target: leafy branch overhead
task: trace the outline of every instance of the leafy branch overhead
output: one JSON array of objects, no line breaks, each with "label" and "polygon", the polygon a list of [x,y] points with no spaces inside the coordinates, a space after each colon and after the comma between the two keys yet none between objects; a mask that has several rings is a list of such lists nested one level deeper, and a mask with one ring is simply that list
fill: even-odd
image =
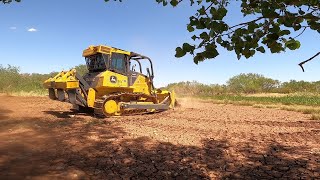
[{"label": "leafy branch overhead", "polygon": [[[218,47],[222,47],[228,50],[236,53],[238,60],[242,57],[249,58],[255,55],[257,52],[262,53],[269,51],[272,53],[279,53],[288,50],[294,50],[299,49],[301,45],[299,39],[300,36],[307,31],[314,31],[320,34],[320,4],[319,0],[154,0],[165,7],[169,5],[174,7],[178,6],[183,2],[187,3],[198,8],[194,15],[190,16],[187,26],[187,30],[192,34],[191,37],[192,41],[184,43],[182,46],[176,48],[176,57],[182,57],[188,54],[193,55],[196,65],[201,61],[219,56]],[[243,17],[230,17],[229,8],[239,6]],[[232,24],[226,20],[240,18],[249,20],[236,24]],[[319,56],[320,50],[315,55],[299,64],[303,68],[303,64]],[[5,3],[11,2],[11,0],[0,0]],[[112,0],[121,2],[123,0]],[[110,0],[104,0],[107,2]]]},{"label": "leafy branch overhead", "polygon": [[[190,19],[187,29],[192,34],[191,38],[194,43],[185,43],[180,47],[176,47],[176,57],[182,57],[188,54],[193,55],[195,63],[219,56],[218,47],[220,46],[230,51],[234,51],[239,59],[242,57],[249,58],[255,55],[257,52],[264,53],[268,50],[272,53],[279,53],[288,49],[293,50],[299,49],[301,45],[298,39],[302,34],[308,30],[312,30],[320,33],[320,19],[319,0],[155,0],[165,6],[170,5],[174,7],[178,6],[181,2],[188,2],[193,6],[197,6],[198,10]],[[231,7],[236,5],[240,5],[241,12],[245,19],[251,19],[247,21],[232,25],[225,20]],[[227,17],[230,18],[238,18],[240,17]]]},{"label": "leafy branch overhead", "polygon": [[[5,4],[7,3],[11,3],[13,0],[0,0],[0,4],[1,2]],[[13,1],[20,2],[21,2],[21,0],[15,0]]]},{"label": "leafy branch overhead", "polygon": [[[240,2],[229,0],[204,0],[196,1],[190,0],[191,4],[200,6],[196,14],[190,17],[190,21],[186,29],[193,34],[191,38],[193,39],[194,43],[185,43],[176,49],[176,57],[182,57],[188,53],[194,55],[194,62],[197,63],[206,59],[214,58],[219,56],[218,45],[230,51],[234,51],[239,59],[243,56],[247,58],[254,56],[257,52],[264,53],[268,50],[272,53],[280,53],[287,49],[294,50],[300,48],[300,43],[297,38],[307,30],[313,30],[320,33],[320,19],[319,0],[237,0]],[[251,20],[234,25],[231,25],[225,21],[228,13],[228,8],[240,3],[242,13],[245,18]],[[184,0],[171,0],[170,3],[173,6],[177,6]],[[168,0],[156,0],[160,3],[167,5]]]}]

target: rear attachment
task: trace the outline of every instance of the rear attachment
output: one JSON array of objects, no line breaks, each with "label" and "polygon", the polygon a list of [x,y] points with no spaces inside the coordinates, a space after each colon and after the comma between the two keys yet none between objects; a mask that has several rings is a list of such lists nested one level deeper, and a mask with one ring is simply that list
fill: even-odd
[{"label": "rear attachment", "polygon": [[69,71],[63,71],[59,73],[54,77],[49,79],[44,82],[44,87],[48,89],[49,94],[49,98],[53,100],[58,100],[64,102],[68,102],[74,105],[82,106],[83,107],[87,107],[88,105],[87,101],[88,95],[87,91],[88,92],[90,88],[90,87],[84,79],[77,73],[75,69],[73,69]]}]

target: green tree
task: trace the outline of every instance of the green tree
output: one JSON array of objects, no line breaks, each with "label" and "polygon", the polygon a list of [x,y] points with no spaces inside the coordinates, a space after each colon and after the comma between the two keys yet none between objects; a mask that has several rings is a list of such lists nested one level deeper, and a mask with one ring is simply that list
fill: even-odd
[{"label": "green tree", "polygon": [[12,90],[21,82],[20,71],[18,67],[13,66],[9,65],[6,67],[5,67],[0,64],[0,92],[7,92]]},{"label": "green tree", "polygon": [[[182,57],[189,53],[194,57],[193,61],[197,64],[201,61],[214,58],[219,55],[218,48],[219,46],[236,53],[239,60],[242,57],[249,58],[255,55],[257,52],[264,53],[268,50],[272,53],[278,53],[288,50],[294,50],[299,49],[301,45],[298,38],[302,34],[308,30],[320,33],[320,5],[319,0],[154,0],[165,7],[169,5],[176,7],[185,2],[189,2],[191,6],[197,6],[197,12],[188,19],[190,19],[186,29],[192,34],[191,38],[193,42],[186,42],[180,47],[176,47],[176,57]],[[241,12],[243,16],[250,20],[236,24],[229,24],[225,20],[229,13],[229,7],[240,5]],[[311,60],[320,55],[320,51],[307,60],[299,64],[304,71],[303,64]],[[3,3],[8,3],[13,0],[2,0]],[[123,0],[113,0],[121,2]],[[107,2],[110,0],[104,0]]]},{"label": "green tree", "polygon": [[270,92],[278,87],[279,87],[280,83],[278,80],[274,80],[270,78],[267,78],[261,75],[257,74],[250,73],[248,74],[242,74],[235,76],[231,78],[227,81],[227,86],[230,92],[237,93],[253,93]]},{"label": "green tree", "polygon": [[281,87],[279,88],[280,92],[287,93],[304,92],[317,92],[317,83],[315,83],[303,81],[289,80],[291,81],[282,83]]},{"label": "green tree", "polygon": [[79,74],[83,76],[84,74],[88,73],[88,70],[86,65],[81,64],[79,65],[78,65],[74,67]]}]

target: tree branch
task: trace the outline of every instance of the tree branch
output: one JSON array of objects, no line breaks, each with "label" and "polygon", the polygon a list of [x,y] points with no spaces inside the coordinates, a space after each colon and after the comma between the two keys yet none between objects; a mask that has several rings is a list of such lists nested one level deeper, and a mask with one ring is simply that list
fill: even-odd
[{"label": "tree branch", "polygon": [[303,31],[300,33],[295,37],[292,39],[295,39],[304,33],[307,28],[308,27],[304,27]]},{"label": "tree branch", "polygon": [[[208,14],[206,13],[208,9],[214,5],[214,2],[212,2],[205,10],[206,15],[208,16]],[[198,18],[202,15],[199,14],[197,18]]]},{"label": "tree branch", "polygon": [[235,28],[235,27],[243,25],[246,25],[250,23],[258,21],[264,18],[265,17],[260,17],[254,20],[242,23],[229,27],[229,29]]},{"label": "tree branch", "polygon": [[320,55],[320,50],[319,52],[315,54],[315,55],[308,59],[302,62],[301,62],[298,64],[301,68],[304,73],[305,71],[303,65],[308,62],[312,60],[318,56]]}]

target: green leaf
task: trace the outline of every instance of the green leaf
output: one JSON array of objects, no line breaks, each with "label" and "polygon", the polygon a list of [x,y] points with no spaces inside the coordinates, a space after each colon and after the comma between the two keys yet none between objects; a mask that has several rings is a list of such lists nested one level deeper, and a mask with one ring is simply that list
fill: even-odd
[{"label": "green leaf", "polygon": [[297,31],[301,29],[301,25],[299,24],[294,24],[293,28],[294,28],[295,31]]},{"label": "green leaf", "polygon": [[215,51],[217,47],[215,44],[209,44],[205,46],[205,49],[208,51]]},{"label": "green leaf", "polygon": [[163,6],[167,6],[167,4],[168,4],[166,0],[161,1],[163,2]]},{"label": "green leaf", "polygon": [[258,25],[256,23],[252,22],[248,24],[248,31],[251,33],[253,33],[255,29]]},{"label": "green leaf", "polygon": [[265,53],[265,50],[263,46],[261,46],[256,49],[256,50],[262,53]]},{"label": "green leaf", "polygon": [[210,9],[210,13],[213,17],[215,15],[217,11],[215,7],[211,7]]},{"label": "green leaf", "polygon": [[184,43],[182,47],[183,51],[188,52],[190,52],[194,50],[195,49],[193,45],[192,47],[190,44],[187,43]]},{"label": "green leaf", "polygon": [[222,43],[222,39],[220,35],[216,40],[217,43],[221,44]]},{"label": "green leaf", "polygon": [[274,25],[273,27],[268,30],[273,33],[278,33],[280,31],[280,27],[278,25]]},{"label": "green leaf", "polygon": [[288,41],[285,43],[285,46],[289,48],[290,50],[294,50],[299,49],[301,45],[299,41],[292,39]]},{"label": "green leaf", "polygon": [[295,17],[291,17],[285,16],[287,17],[284,17],[283,21],[283,25],[287,27],[293,27],[295,19]]},{"label": "green leaf", "polygon": [[206,14],[205,7],[203,5],[198,11],[200,15],[205,15]]},{"label": "green leaf", "polygon": [[268,39],[273,40],[278,40],[279,39],[279,35],[275,33],[271,34],[268,34],[267,37]]},{"label": "green leaf", "polygon": [[262,13],[263,17],[268,18],[274,18],[279,16],[280,15],[276,12],[275,11],[275,10],[270,9],[266,7],[262,9]]},{"label": "green leaf", "polygon": [[198,64],[199,62],[204,60],[205,59],[203,55],[201,54],[203,53],[197,53],[197,55],[193,58],[195,59],[193,59],[195,64]]},{"label": "green leaf", "polygon": [[190,24],[189,26],[188,24],[187,29],[189,32],[193,32],[195,30]]},{"label": "green leaf", "polygon": [[215,48],[214,50],[208,51],[204,51],[203,54],[205,58],[211,59],[217,57],[219,54],[217,50]]},{"label": "green leaf", "polygon": [[284,50],[282,46],[283,45],[275,41],[274,41],[270,43],[268,43],[268,47],[270,48],[271,53],[278,53]]},{"label": "green leaf", "polygon": [[210,15],[211,14],[213,19],[216,20],[221,20],[226,16],[227,12],[228,12],[226,8],[222,7],[218,9],[214,8],[216,7],[211,7],[210,11]]},{"label": "green leaf", "polygon": [[191,38],[195,41],[198,37],[195,35],[194,34]]},{"label": "green leaf", "polygon": [[241,56],[240,54],[237,54],[237,59],[240,60]]},{"label": "green leaf", "polygon": [[200,38],[205,40],[209,40],[210,38],[207,32],[203,32],[200,34]]},{"label": "green leaf", "polygon": [[177,47],[176,50],[176,52],[175,57],[179,58],[185,56],[186,54],[186,53],[181,47]]},{"label": "green leaf", "polygon": [[290,30],[283,30],[279,32],[279,36],[289,35],[291,33]]},{"label": "green leaf", "polygon": [[218,17],[217,16],[218,20],[222,20],[226,15],[228,11],[227,10],[226,8],[222,7],[223,8],[219,8],[217,11],[218,15],[217,13]]},{"label": "green leaf", "polygon": [[233,51],[234,49],[234,47],[229,44],[227,44],[227,50],[229,51]]},{"label": "green leaf", "polygon": [[178,4],[178,0],[171,0],[170,3],[173,7],[177,6]]},{"label": "green leaf", "polygon": [[299,9],[299,11],[298,11],[300,15],[304,15],[305,13],[303,10]]}]

